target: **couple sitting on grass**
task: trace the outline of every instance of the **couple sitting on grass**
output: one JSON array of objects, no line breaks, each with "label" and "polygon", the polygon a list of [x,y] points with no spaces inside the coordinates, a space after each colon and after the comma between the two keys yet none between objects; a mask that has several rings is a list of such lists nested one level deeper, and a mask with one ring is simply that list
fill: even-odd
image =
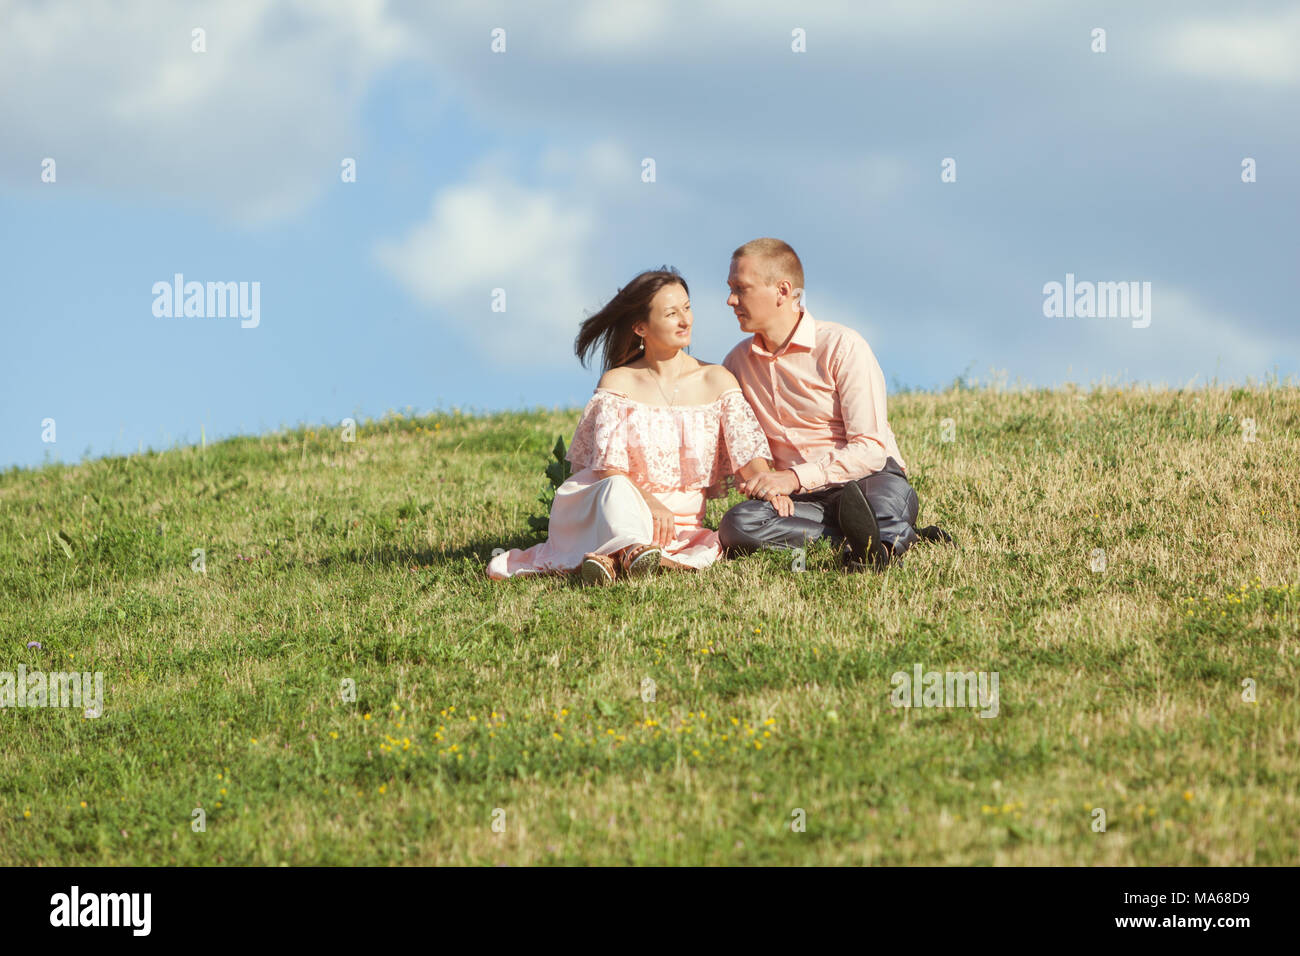
[{"label": "couple sitting on grass", "polygon": [[[600,345],[605,371],[579,422],[567,455],[575,473],[555,492],[547,541],[531,548],[498,553],[488,565],[488,575],[497,580],[523,574],[578,572],[586,585],[647,576],[663,568],[705,569],[726,552],[734,556],[763,548],[796,548],[825,537],[840,548],[846,570],[883,569],[895,562],[918,540],[952,540],[938,528],[915,529],[919,503],[886,416],[886,387],[880,367],[864,338],[845,326],[816,320],[802,305],[803,273],[799,258],[787,243],[764,237],[740,246],[731,259],[728,302],[748,338],[739,343],[720,365],[703,363],[686,353],[694,323],[686,281],[672,268],[641,273],[581,326],[574,348],[582,361]],[[707,498],[725,496],[729,480],[749,499],[726,512],[716,533],[703,525]]]}]

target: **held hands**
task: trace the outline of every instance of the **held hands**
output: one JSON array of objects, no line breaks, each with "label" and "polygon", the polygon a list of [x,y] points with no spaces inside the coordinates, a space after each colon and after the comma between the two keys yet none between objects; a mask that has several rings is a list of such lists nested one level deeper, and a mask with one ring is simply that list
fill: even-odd
[{"label": "held hands", "polygon": [[793,470],[781,470],[779,471],[763,471],[751,478],[746,478],[742,475],[736,487],[748,497],[768,500],[776,506],[774,499],[780,496],[788,496],[798,491],[800,484],[798,477]]}]

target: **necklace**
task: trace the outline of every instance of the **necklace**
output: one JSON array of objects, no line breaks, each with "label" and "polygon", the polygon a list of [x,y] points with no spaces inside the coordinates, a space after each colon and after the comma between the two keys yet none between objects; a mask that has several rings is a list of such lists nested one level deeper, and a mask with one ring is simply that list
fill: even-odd
[{"label": "necklace", "polygon": [[675,406],[675,399],[680,389],[680,386],[674,388],[671,397],[664,391],[658,373],[650,372],[655,380],[656,385],[662,395],[668,403],[669,407]]}]

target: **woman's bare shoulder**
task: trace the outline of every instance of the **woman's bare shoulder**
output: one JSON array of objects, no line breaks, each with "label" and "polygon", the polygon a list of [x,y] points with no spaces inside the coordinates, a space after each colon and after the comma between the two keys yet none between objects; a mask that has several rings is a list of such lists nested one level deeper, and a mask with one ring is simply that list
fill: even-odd
[{"label": "woman's bare shoulder", "polygon": [[620,366],[608,370],[603,374],[596,387],[599,389],[603,389],[625,393],[634,380],[632,369],[626,366]]},{"label": "woman's bare shoulder", "polygon": [[704,375],[710,391],[715,399],[721,397],[725,392],[739,388],[739,383],[733,374],[721,364],[713,364],[701,363],[703,367],[700,373]]}]

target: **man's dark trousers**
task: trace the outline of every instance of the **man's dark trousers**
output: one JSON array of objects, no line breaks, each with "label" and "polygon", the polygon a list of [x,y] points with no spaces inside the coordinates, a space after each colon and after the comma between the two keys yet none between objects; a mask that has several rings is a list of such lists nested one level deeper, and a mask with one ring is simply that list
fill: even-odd
[{"label": "man's dark trousers", "polygon": [[[721,545],[731,554],[743,554],[762,548],[795,548],[825,537],[838,547],[844,539],[837,520],[839,498],[844,485],[832,485],[814,492],[793,494],[794,514],[788,518],[778,515],[773,505],[764,500],[750,499],[730,509],[722,518],[718,531]],[[918,498],[897,461],[889,456],[884,469],[856,481],[875,515],[883,543],[897,555],[902,555],[918,540],[914,526],[919,510]]]}]

